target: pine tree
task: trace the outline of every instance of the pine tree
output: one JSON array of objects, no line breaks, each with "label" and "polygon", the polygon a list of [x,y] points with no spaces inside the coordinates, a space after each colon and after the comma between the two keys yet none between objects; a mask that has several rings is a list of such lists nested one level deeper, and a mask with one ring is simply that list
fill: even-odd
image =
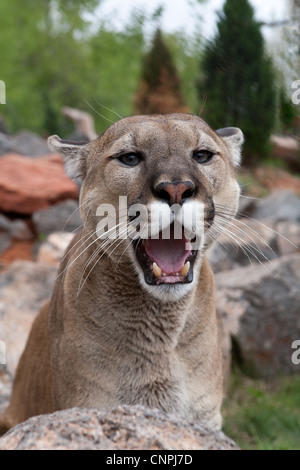
[{"label": "pine tree", "polygon": [[265,54],[264,41],[259,24],[254,17],[254,11],[248,0],[226,0],[223,10],[218,19],[216,36],[205,48],[202,64],[203,78],[197,85],[200,100],[205,99],[205,117],[214,128],[229,126],[236,126],[241,128],[245,135],[244,161],[249,164],[255,161],[258,157],[267,156],[269,149],[269,137],[275,123],[276,111],[276,98],[275,75],[271,59]]},{"label": "pine tree", "polygon": [[153,114],[158,113],[163,114],[177,112],[188,112],[188,108],[185,104],[181,90],[181,81],[175,67],[172,56],[164,40],[159,28],[155,34],[151,48],[144,58],[140,83],[135,98],[135,114]]}]

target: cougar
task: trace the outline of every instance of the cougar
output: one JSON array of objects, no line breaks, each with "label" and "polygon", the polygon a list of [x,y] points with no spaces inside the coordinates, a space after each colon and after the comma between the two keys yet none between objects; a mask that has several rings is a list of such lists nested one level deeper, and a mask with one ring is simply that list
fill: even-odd
[{"label": "cougar", "polygon": [[1,420],[2,432],[31,416],[73,407],[91,407],[109,410],[121,404],[138,404],[176,414],[214,430],[221,429],[222,377],[222,360],[215,308],[213,275],[206,256],[206,251],[234,216],[237,210],[240,190],[235,175],[235,167],[239,164],[243,135],[240,129],[231,127],[214,131],[201,117],[185,114],[129,116],[113,124],[99,137],[85,144],[65,141],[56,136],[49,137],[49,148],[61,154],[68,175],[81,178],[80,212],[83,223],[81,231],[75,235],[61,263],[52,298],[36,317],[17,370],[10,403]]}]

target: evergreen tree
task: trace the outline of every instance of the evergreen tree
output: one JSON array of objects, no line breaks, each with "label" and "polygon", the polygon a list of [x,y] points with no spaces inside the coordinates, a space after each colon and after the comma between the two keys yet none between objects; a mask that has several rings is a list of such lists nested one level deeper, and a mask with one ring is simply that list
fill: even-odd
[{"label": "evergreen tree", "polygon": [[267,156],[269,149],[269,137],[275,123],[276,111],[276,99],[275,74],[271,60],[266,54],[264,48],[264,42],[259,23],[254,19],[254,11],[248,0],[226,0],[223,10],[218,19],[216,36],[206,47],[202,62],[203,80],[198,82],[197,86],[200,99],[205,99],[205,117],[214,128],[229,126],[236,126],[241,128],[245,134],[244,161],[249,164],[255,161],[260,156]]},{"label": "evergreen tree", "polygon": [[150,51],[146,55],[144,59],[141,78],[135,99],[135,113],[140,114],[152,114],[159,113],[163,114],[175,112],[187,112],[188,110],[185,104],[181,90],[181,81],[175,67],[172,56],[164,40],[159,28],[155,34]]}]

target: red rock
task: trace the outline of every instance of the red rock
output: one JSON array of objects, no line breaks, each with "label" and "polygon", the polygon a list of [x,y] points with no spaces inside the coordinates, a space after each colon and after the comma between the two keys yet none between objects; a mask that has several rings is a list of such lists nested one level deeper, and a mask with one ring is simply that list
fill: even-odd
[{"label": "red rock", "polygon": [[49,206],[65,199],[78,199],[78,189],[76,184],[65,174],[61,157],[57,154],[53,154],[36,159],[26,157],[14,154],[8,154],[0,157],[0,210],[7,212],[13,212],[21,214],[31,214],[35,211]]}]

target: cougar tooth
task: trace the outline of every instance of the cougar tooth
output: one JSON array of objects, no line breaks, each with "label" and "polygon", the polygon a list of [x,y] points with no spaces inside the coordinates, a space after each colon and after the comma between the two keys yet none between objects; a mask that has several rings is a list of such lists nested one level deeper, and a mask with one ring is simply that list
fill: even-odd
[{"label": "cougar tooth", "polygon": [[190,263],[191,262],[187,261],[180,271],[180,275],[184,277],[188,274],[190,267]]},{"label": "cougar tooth", "polygon": [[162,271],[159,266],[158,266],[156,262],[153,262],[153,272],[156,277],[159,278],[161,277]]}]

